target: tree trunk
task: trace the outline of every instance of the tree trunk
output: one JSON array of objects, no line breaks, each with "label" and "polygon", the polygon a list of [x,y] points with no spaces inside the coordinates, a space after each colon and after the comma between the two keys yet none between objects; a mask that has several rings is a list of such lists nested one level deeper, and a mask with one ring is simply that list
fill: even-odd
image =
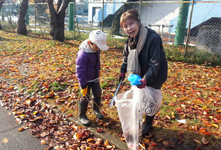
[{"label": "tree trunk", "polygon": [[65,11],[70,1],[71,0],[59,0],[58,3],[57,9],[56,11],[53,4],[53,0],[47,0],[50,13],[50,34],[53,40],[57,40],[61,42],[65,41],[64,40],[64,25]]},{"label": "tree trunk", "polygon": [[128,4],[124,4],[123,8],[122,6],[120,12],[116,14],[113,20],[112,25],[110,29],[110,30],[109,34],[114,35],[122,35],[119,33],[120,27],[120,18],[123,13],[128,10],[132,8],[133,4],[134,3],[130,3]]},{"label": "tree trunk", "polygon": [[65,14],[53,14],[55,15],[51,15],[50,18],[50,34],[53,40],[57,40],[63,42],[64,40],[64,20]]},{"label": "tree trunk", "polygon": [[[0,0],[0,11],[1,11],[4,1],[5,0]],[[1,21],[0,23],[0,30],[2,30]]]},{"label": "tree trunk", "polygon": [[25,19],[26,13],[28,9],[28,0],[22,0],[22,1],[19,12],[18,27],[17,32],[18,34],[27,35],[27,30],[25,22],[26,21]]}]

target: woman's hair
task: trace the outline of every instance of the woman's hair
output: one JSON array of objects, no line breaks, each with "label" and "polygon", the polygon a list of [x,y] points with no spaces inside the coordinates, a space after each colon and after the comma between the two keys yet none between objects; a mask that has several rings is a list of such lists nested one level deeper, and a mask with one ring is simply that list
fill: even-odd
[{"label": "woman's hair", "polygon": [[120,20],[120,25],[122,29],[123,25],[123,22],[128,19],[136,20],[136,21],[140,23],[140,21],[138,17],[139,17],[139,15],[137,11],[138,10],[132,9],[130,9],[128,10],[121,15]]}]

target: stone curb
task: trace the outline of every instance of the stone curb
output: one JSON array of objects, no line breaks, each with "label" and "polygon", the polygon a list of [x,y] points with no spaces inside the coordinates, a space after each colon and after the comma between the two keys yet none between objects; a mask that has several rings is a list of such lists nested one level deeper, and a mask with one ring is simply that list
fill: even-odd
[{"label": "stone curb", "polygon": [[[104,140],[108,140],[110,144],[115,145],[117,149],[122,150],[126,150],[128,149],[126,143],[127,142],[124,142],[119,139],[108,133],[101,133],[97,132],[97,126],[93,124],[90,126],[86,127],[89,131],[97,137],[98,137]],[[78,118],[71,116],[73,117],[66,117],[67,119],[68,120],[79,126],[85,126],[83,125],[79,122]],[[61,112],[60,110],[53,108],[52,111],[54,111],[56,113],[61,114],[65,116],[67,116],[66,114]]]}]

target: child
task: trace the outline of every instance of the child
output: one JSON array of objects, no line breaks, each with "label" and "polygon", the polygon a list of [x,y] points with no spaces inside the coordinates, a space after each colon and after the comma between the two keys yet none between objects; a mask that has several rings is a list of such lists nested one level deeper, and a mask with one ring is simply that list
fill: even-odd
[{"label": "child", "polygon": [[106,44],[107,39],[105,34],[102,31],[98,30],[93,30],[89,35],[89,39],[86,40],[82,42],[82,43],[79,47],[80,50],[77,55],[76,64],[76,69],[77,77],[79,81],[81,88],[82,97],[79,101],[79,119],[82,124],[88,127],[91,123],[86,114],[87,108],[89,101],[90,90],[92,89],[93,99],[95,103],[93,103],[93,110],[98,119],[103,119],[104,117],[102,113],[100,112],[99,108],[101,105],[101,89],[99,81],[100,69],[100,50],[108,50],[108,46]]}]

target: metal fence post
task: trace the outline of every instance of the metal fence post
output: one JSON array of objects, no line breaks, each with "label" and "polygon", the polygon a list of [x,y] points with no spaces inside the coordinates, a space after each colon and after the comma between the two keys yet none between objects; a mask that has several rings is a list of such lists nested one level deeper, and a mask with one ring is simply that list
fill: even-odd
[{"label": "metal fence post", "polygon": [[[175,41],[174,45],[183,45],[184,40],[186,32],[186,28],[188,13],[189,3],[181,3],[180,8],[179,15],[178,17],[177,28],[176,32]],[[183,2],[188,1],[190,0],[182,0]]]},{"label": "metal fence post", "polygon": [[104,16],[104,0],[103,0],[102,9],[102,30],[103,32],[103,28]]},{"label": "metal fence post", "polygon": [[36,3],[34,4],[35,10],[34,8],[35,14],[35,35],[36,33],[36,20],[37,10]]},{"label": "metal fence post", "polygon": [[139,20],[140,18],[141,6],[142,1],[140,0],[139,1],[139,11],[138,9],[139,16]]},{"label": "metal fence post", "polygon": [[185,49],[184,57],[186,57],[187,53],[187,48],[189,41],[189,36],[191,24],[192,16],[193,8],[194,4],[194,0],[192,0],[191,12],[190,15],[188,28],[187,33],[187,38],[186,42]]},{"label": "metal fence post", "polygon": [[3,22],[4,20],[4,4],[1,9],[1,16]]},{"label": "metal fence post", "polygon": [[26,21],[26,25],[29,25],[29,10],[30,8],[28,4],[28,8],[26,14],[26,19],[25,17]]},{"label": "metal fence post", "polygon": [[74,18],[73,13],[73,0],[71,0],[68,6],[68,17],[69,15],[68,23],[68,27],[69,31],[73,31],[73,21],[74,23],[73,16]]}]

